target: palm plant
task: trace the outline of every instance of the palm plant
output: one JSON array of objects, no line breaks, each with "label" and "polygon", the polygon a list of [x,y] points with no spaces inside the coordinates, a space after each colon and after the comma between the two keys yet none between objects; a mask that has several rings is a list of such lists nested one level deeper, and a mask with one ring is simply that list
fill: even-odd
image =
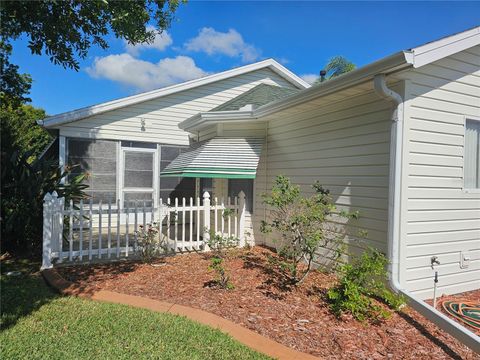
[{"label": "palm plant", "polygon": [[324,69],[324,73],[322,77],[318,78],[313,84],[318,84],[326,80],[334,78],[351,71],[356,69],[356,65],[352,62],[346,58],[342,56],[334,56],[329,60]]},{"label": "palm plant", "polygon": [[336,56],[331,58],[325,67],[326,72],[329,79],[334,78],[355,69],[356,65],[343,56]]}]

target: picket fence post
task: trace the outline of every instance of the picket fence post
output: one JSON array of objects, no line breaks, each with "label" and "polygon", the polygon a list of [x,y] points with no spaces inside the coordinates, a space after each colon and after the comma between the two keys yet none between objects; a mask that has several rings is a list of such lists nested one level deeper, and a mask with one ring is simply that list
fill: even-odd
[{"label": "picket fence post", "polygon": [[245,214],[246,210],[245,201],[245,194],[242,190],[238,195],[239,213],[239,225],[238,227],[239,247],[244,247],[245,245]]},{"label": "picket fence post", "polygon": [[42,257],[42,263],[41,270],[52,268],[53,266],[51,262],[51,256],[52,248],[51,250],[52,236],[53,215],[52,208],[52,194],[48,193],[44,195],[43,206],[43,234]]},{"label": "picket fence post", "polygon": [[210,194],[206,191],[203,196],[204,214],[204,220],[203,224],[204,226],[204,234],[203,239],[204,247],[203,251],[209,251],[209,248],[208,243],[210,239]]}]

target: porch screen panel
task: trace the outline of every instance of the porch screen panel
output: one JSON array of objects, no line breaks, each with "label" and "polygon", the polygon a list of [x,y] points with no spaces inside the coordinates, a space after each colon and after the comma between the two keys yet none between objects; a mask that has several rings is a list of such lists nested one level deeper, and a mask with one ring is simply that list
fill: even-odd
[{"label": "porch screen panel", "polygon": [[154,155],[153,153],[133,152],[125,152],[124,175],[124,187],[147,188],[153,188],[153,163]]},{"label": "porch screen panel", "polygon": [[253,180],[249,179],[229,179],[228,184],[228,196],[232,197],[238,197],[239,192],[243,191],[245,195],[245,209],[251,213],[253,212],[253,192],[254,184]]},{"label": "porch screen panel", "polygon": [[[191,197],[195,197],[195,178],[171,177],[162,177],[160,180],[160,197],[165,203],[168,198],[174,199],[175,197],[188,199]],[[161,147],[161,158],[160,173],[169,164],[180,154],[187,150],[189,148],[163,145]]]},{"label": "porch screen panel", "polygon": [[69,180],[74,176],[84,173],[89,174],[85,182],[89,186],[85,191],[88,195],[92,196],[94,204],[98,204],[100,200],[105,203],[109,201],[115,202],[116,196],[116,141],[79,139],[67,138],[67,163],[70,165],[79,165],[73,169],[72,173],[67,180]]},{"label": "porch screen panel", "polygon": [[153,206],[153,203],[152,192],[131,192],[125,191],[124,194],[124,208],[128,207],[133,208],[137,203],[137,206],[142,207],[144,203],[146,207],[149,208]]}]

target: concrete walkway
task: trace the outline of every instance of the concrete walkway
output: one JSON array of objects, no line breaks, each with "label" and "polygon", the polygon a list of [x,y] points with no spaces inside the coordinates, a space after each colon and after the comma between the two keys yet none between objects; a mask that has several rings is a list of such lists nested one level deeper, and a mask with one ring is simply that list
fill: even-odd
[{"label": "concrete walkway", "polygon": [[163,313],[169,313],[186,317],[192,320],[220,330],[228,334],[238,341],[255,350],[277,359],[286,360],[318,360],[318,358],[308,354],[300,352],[278,343],[226,319],[211,313],[201,310],[177,304],[108,291],[103,290],[90,294],[84,292],[72,283],[65,280],[60,275],[55,269],[42,270],[42,274],[48,284],[63,294],[84,297],[98,301],[121,304]]}]

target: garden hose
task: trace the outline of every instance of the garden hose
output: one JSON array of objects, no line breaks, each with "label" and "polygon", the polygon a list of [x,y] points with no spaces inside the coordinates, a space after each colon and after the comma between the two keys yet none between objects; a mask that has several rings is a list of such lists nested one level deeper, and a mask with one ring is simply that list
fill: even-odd
[{"label": "garden hose", "polygon": [[444,310],[447,314],[464,323],[475,329],[476,332],[480,332],[480,303],[471,301],[463,300],[450,300],[446,299],[441,302],[441,304]]}]

